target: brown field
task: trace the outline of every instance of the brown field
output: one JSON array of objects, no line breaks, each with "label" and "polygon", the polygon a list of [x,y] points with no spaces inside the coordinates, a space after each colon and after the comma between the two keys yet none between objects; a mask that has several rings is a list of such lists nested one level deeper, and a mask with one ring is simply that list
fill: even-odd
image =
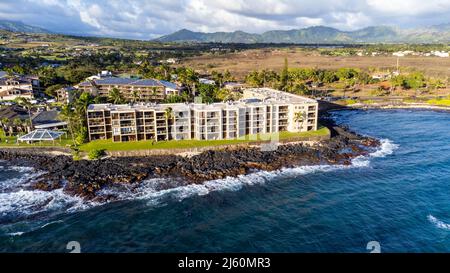
[{"label": "brown field", "polygon": [[[213,70],[222,71],[229,70],[237,79],[242,80],[248,72],[253,70],[270,69],[277,71],[281,70],[284,64],[284,58],[288,58],[289,67],[293,68],[302,67],[310,67],[328,69],[332,69],[344,67],[379,70],[395,69],[397,61],[397,57],[391,56],[377,56],[373,57],[367,56],[360,57],[356,56],[342,57],[322,56],[316,51],[307,51],[300,49],[257,49],[222,55],[207,54],[199,57],[193,57],[185,60],[180,64],[195,68],[200,73],[208,74]],[[410,56],[400,57],[400,68],[408,71],[417,70],[424,72],[428,76],[445,78],[450,76],[450,58]]]}]

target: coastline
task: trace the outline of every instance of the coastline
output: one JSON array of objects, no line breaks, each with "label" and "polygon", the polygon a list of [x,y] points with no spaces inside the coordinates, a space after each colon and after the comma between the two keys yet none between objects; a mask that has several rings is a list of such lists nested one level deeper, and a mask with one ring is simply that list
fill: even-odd
[{"label": "coastline", "polygon": [[37,190],[50,191],[61,189],[67,194],[80,197],[84,199],[102,202],[116,199],[115,195],[101,195],[97,194],[103,189],[124,184],[133,186],[137,186],[145,180],[156,178],[168,178],[167,187],[195,184],[201,184],[208,181],[251,174],[260,171],[274,171],[286,168],[323,165],[352,165],[351,160],[359,156],[368,155],[380,146],[380,141],[370,137],[362,136],[347,129],[335,125],[332,120],[324,120],[325,125],[332,131],[332,137],[328,140],[306,143],[301,142],[285,143],[272,150],[267,151],[258,146],[238,147],[204,151],[198,154],[178,155],[162,155],[122,157],[109,157],[95,161],[83,160],[74,161],[71,156],[39,153],[28,153],[24,150],[18,149],[0,149],[0,159],[5,160],[14,165],[32,167],[43,174],[33,179],[30,187]]},{"label": "coastline", "polygon": [[415,105],[358,105],[350,107],[343,107],[338,104],[336,108],[330,107],[322,111],[321,123],[331,131],[330,139],[310,142],[300,142],[280,143],[275,150],[265,151],[258,145],[247,145],[206,150],[198,152],[187,152],[175,154],[126,155],[108,157],[98,160],[73,160],[72,156],[60,151],[53,151],[44,149],[8,148],[0,148],[0,160],[5,160],[14,165],[28,167],[32,167],[36,170],[43,173],[31,181],[31,189],[46,191],[61,189],[67,194],[80,197],[87,200],[102,201],[114,200],[116,196],[96,194],[105,188],[124,184],[135,186],[146,180],[156,178],[169,178],[166,187],[200,184],[209,181],[250,174],[260,171],[274,171],[286,168],[325,165],[352,165],[352,159],[369,154],[382,145],[380,140],[358,134],[347,128],[336,125],[334,120],[328,118],[328,112],[336,110],[367,109],[408,109],[439,110],[443,109],[430,106],[419,108]]},{"label": "coastline", "polygon": [[399,103],[397,104],[389,103],[387,104],[357,104],[349,105],[350,108],[363,109],[403,109],[424,110],[428,110],[443,111],[450,112],[450,107],[433,105],[422,103]]}]

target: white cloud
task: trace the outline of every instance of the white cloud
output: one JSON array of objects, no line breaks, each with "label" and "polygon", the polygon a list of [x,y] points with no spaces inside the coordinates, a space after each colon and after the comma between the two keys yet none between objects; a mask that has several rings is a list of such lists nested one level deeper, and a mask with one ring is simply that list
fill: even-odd
[{"label": "white cloud", "polygon": [[183,28],[208,32],[241,30],[251,32],[261,32],[269,30],[298,28],[316,25],[325,25],[348,30],[379,24],[398,25],[403,27],[450,22],[450,0],[444,0],[317,0],[150,0],[130,0],[126,1],[110,0],[17,0],[0,3],[0,19],[12,19],[47,28],[54,31],[85,35],[99,35],[146,39],[166,34]]}]

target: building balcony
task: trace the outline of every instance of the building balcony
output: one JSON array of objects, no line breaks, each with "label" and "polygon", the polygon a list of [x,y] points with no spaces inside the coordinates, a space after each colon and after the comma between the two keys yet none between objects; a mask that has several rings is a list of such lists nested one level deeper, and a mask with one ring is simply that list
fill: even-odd
[{"label": "building balcony", "polygon": [[88,123],[89,126],[104,126],[105,124],[104,122],[98,121],[93,121],[89,120]]},{"label": "building balcony", "polygon": [[120,115],[120,119],[122,120],[131,119],[135,119],[135,116],[133,115]]},{"label": "building balcony", "polygon": [[104,118],[103,115],[88,115],[88,119],[94,120],[103,119]]},{"label": "building balcony", "polygon": [[90,134],[103,134],[106,132],[103,130],[89,130]]}]

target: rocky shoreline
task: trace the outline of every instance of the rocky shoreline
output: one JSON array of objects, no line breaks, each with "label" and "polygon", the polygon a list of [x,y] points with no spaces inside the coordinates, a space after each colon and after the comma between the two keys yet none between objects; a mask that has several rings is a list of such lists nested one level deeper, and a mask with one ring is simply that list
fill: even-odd
[{"label": "rocky shoreline", "polygon": [[275,151],[264,151],[257,147],[250,147],[228,148],[221,150],[208,151],[189,157],[173,155],[109,158],[93,161],[84,160],[74,161],[70,156],[60,155],[47,155],[32,153],[26,153],[5,149],[0,149],[0,159],[5,160],[14,165],[32,167],[45,173],[33,179],[30,188],[46,191],[62,188],[68,194],[79,196],[87,200],[101,201],[112,200],[116,197],[112,195],[97,194],[104,188],[116,185],[125,185],[138,186],[142,181],[152,178],[169,178],[166,187],[171,188],[170,181],[176,181],[177,185],[199,184],[206,181],[248,174],[261,170],[272,171],[284,168],[310,165],[331,164],[350,165],[353,158],[368,154],[376,149],[380,144],[378,140],[357,134],[347,129],[335,125],[331,119],[323,122],[331,130],[332,136],[330,140],[323,141],[311,146],[300,143],[296,143],[279,145]]}]

